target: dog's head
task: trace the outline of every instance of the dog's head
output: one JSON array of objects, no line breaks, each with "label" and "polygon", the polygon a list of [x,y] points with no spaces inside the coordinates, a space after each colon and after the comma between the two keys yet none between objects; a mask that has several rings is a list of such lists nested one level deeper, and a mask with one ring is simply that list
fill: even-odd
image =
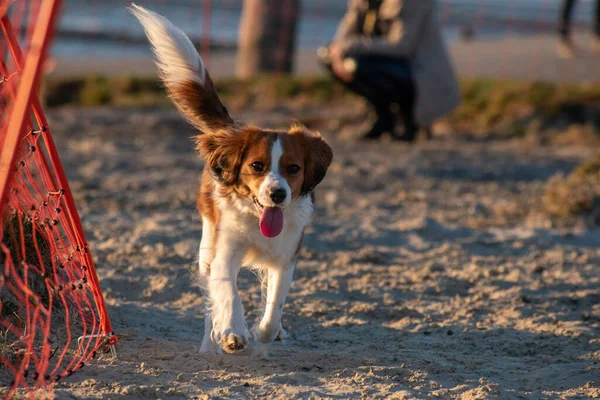
[{"label": "dog's head", "polygon": [[[263,219],[272,219],[277,226],[282,211],[297,198],[308,195],[322,181],[333,158],[332,150],[318,133],[296,125],[287,130],[271,130],[247,125],[233,120],[219,99],[210,76],[189,38],[166,19],[141,7],[133,5],[132,11],[142,24],[151,43],[162,80],[166,84],[171,98],[180,111],[200,132],[196,139],[198,149],[213,177],[223,188],[253,201],[262,226]],[[276,225],[271,231],[279,230]]]}]

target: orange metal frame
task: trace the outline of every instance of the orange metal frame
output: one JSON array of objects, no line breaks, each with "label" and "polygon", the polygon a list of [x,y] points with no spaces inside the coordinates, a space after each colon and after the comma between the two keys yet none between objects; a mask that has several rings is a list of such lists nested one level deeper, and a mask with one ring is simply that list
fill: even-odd
[{"label": "orange metal frame", "polygon": [[[31,47],[24,65],[18,66],[21,71],[21,76],[15,101],[11,111],[4,143],[0,153],[0,204],[4,204],[7,199],[9,184],[14,172],[13,168],[17,155],[17,150],[22,136],[36,82],[42,66],[52,34],[54,22],[59,12],[60,0],[48,0],[43,3],[39,11],[39,16],[34,29],[31,41]],[[9,40],[9,47],[14,57],[14,47],[16,41],[10,41],[14,33],[5,29],[4,20],[8,21],[8,16],[2,16],[4,34]],[[14,58],[17,63],[22,60]]]},{"label": "orange metal frame", "polygon": [[[45,0],[41,6],[31,39],[30,47],[26,59],[24,59],[7,15],[3,15],[0,21],[0,25],[4,35],[7,39],[10,52],[21,75],[15,100],[10,113],[6,136],[0,154],[0,213],[6,204],[17,155],[17,151],[25,132],[25,126],[31,109],[40,126],[49,127],[40,102],[35,91],[37,81],[52,37],[54,25],[58,18],[62,0]],[[43,136],[50,160],[56,174],[59,187],[65,190],[65,199],[67,210],[80,248],[89,249],[84,232],[67,179],[49,128]],[[99,315],[104,335],[109,338],[109,344],[114,345],[117,339],[114,335],[90,251],[86,251],[83,256],[88,266],[90,284],[99,307]]]}]

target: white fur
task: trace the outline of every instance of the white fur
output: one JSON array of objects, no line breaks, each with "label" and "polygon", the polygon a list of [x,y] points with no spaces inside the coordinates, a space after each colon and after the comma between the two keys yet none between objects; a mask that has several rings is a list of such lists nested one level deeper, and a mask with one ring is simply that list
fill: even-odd
[{"label": "white fur", "polygon": [[208,276],[210,269],[210,265],[214,259],[215,247],[214,247],[216,235],[215,228],[213,224],[208,220],[206,218],[202,218],[202,237],[200,245],[199,254],[199,259],[200,273],[201,277]]},{"label": "white fur", "polygon": [[[200,261],[210,259],[210,252],[214,250],[214,258],[211,264],[207,287],[210,300],[210,312],[206,314],[205,331],[201,352],[210,353],[218,353],[221,345],[229,344],[234,336],[243,343],[249,343],[250,335],[244,317],[244,311],[237,289],[237,276],[242,266],[253,268],[263,272],[266,277],[265,313],[259,325],[254,328],[254,335],[259,342],[270,343],[277,337],[283,338],[284,334],[281,324],[282,309],[292,280],[295,263],[296,250],[303,231],[310,219],[313,209],[311,196],[303,196],[292,201],[284,210],[284,226],[281,234],[274,238],[266,238],[260,233],[255,205],[249,198],[241,197],[226,199],[218,197],[220,192],[218,186],[214,193],[220,213],[219,224],[215,232],[216,236],[215,248],[206,248],[201,244]],[[202,243],[205,243],[205,231],[208,236],[212,235],[209,223],[209,229],[203,229]]]},{"label": "white fur", "polygon": [[[271,162],[270,169],[259,189],[258,201],[265,206],[272,207],[276,206],[284,208],[290,204],[291,200],[291,189],[286,179],[280,174],[279,167],[280,160],[283,154],[283,149],[280,140],[276,139],[273,144],[271,151]],[[286,192],[286,198],[282,203],[276,204],[271,200],[271,193],[279,188],[283,188]]]},{"label": "white fur", "polygon": [[139,6],[132,4],[130,9],[133,14],[141,23],[151,44],[162,79],[168,84],[173,83],[177,83],[189,80],[195,81],[203,85],[206,79],[206,70],[202,60],[188,37],[165,18],[160,15]]},{"label": "white fur", "polygon": [[279,172],[279,163],[281,158],[283,154],[283,149],[280,141],[277,137],[273,143],[273,145],[271,151],[271,162],[270,171],[274,174],[280,177]]},{"label": "white fur", "polygon": [[260,323],[254,330],[254,334],[257,340],[262,343],[270,343],[279,336],[281,340],[285,336],[285,332],[282,327],[281,320],[284,303],[292,281],[295,265],[293,262],[288,265],[282,265],[275,268],[271,268],[267,270],[267,292],[265,304],[265,311],[262,319]]},{"label": "white fur", "polygon": [[[211,265],[215,255],[215,247],[216,233],[214,225],[208,220],[204,218],[202,220],[202,237],[199,249],[199,259],[200,283],[206,291],[208,288],[208,283],[210,275],[210,265]],[[210,312],[210,304],[207,300],[205,315],[205,330],[202,345],[200,351],[204,353],[221,354],[222,351],[220,346],[211,339],[212,327],[212,322]]]},{"label": "white fur", "polygon": [[225,345],[235,338],[247,346],[250,336],[244,317],[244,312],[240,296],[237,290],[237,279],[247,248],[243,243],[233,242],[226,236],[218,234],[216,245],[218,250],[212,263],[208,285],[208,291],[210,298],[210,314],[212,325],[212,330],[210,336],[211,342]]}]

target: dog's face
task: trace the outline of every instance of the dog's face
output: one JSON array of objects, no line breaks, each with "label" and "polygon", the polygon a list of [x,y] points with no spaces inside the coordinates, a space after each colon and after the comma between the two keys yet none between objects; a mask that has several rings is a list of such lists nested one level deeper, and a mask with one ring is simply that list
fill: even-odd
[{"label": "dog's face", "polygon": [[332,150],[318,133],[312,132],[300,126],[294,126],[288,131],[278,131],[249,126],[247,127],[223,129],[197,136],[198,148],[213,176],[223,186],[241,196],[251,199],[255,205],[257,215],[262,215],[265,208],[276,207],[284,209],[294,200],[301,196],[308,195],[323,179],[332,160]]},{"label": "dog's face", "polygon": [[220,183],[221,195],[233,196],[245,203],[244,212],[249,210],[257,216],[261,233],[267,237],[276,237],[282,232],[284,225],[284,210],[297,198],[308,195],[323,179],[332,160],[332,150],[318,133],[314,133],[302,127],[293,127],[288,131],[277,131],[248,126],[239,127],[232,125],[197,136],[198,149],[215,180]]},{"label": "dog's face", "polygon": [[249,211],[258,217],[261,234],[270,238],[278,236],[284,228],[284,211],[297,198],[308,195],[322,181],[333,158],[332,150],[319,134],[300,126],[293,126],[287,131],[269,130],[234,122],[219,99],[207,71],[202,85],[192,81],[184,81],[168,85],[172,99],[185,116],[202,131],[196,138],[198,149],[214,179],[219,183],[221,195],[232,196],[242,200],[244,213]]}]

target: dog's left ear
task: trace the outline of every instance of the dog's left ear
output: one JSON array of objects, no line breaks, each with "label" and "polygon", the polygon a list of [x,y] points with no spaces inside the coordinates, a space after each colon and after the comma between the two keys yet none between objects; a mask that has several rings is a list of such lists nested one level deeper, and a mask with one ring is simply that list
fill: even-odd
[{"label": "dog's left ear", "polygon": [[302,144],[305,154],[305,159],[304,180],[301,189],[300,195],[307,195],[323,180],[330,165],[333,159],[333,152],[331,148],[325,141],[319,133],[311,131],[303,127],[296,126],[291,129],[289,133],[293,135],[299,135],[302,139]]}]

